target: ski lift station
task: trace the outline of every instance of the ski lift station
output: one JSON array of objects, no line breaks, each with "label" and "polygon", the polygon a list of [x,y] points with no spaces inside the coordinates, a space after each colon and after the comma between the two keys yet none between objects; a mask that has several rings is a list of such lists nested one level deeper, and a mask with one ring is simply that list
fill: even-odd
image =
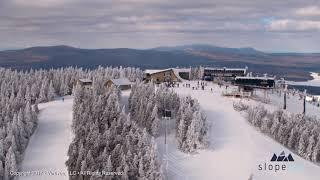
[{"label": "ski lift station", "polygon": [[204,68],[203,80],[210,81],[217,81],[221,80],[226,81],[234,81],[235,79],[235,77],[242,77],[247,75],[248,70],[247,66],[246,68],[227,68],[223,67],[225,68]]},{"label": "ski lift station", "polygon": [[253,77],[247,76],[245,77],[235,77],[234,85],[238,86],[246,91],[250,91],[256,88],[257,89],[273,89],[275,86],[275,78],[273,77]]}]

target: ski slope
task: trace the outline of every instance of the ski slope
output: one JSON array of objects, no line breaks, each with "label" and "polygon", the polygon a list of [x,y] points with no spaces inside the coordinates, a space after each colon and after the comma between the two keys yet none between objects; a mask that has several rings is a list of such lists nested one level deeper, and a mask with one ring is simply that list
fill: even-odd
[{"label": "ski slope", "polygon": [[[73,137],[73,134],[71,130],[72,116],[72,110],[73,98],[69,97],[65,97],[65,101],[59,100],[41,104],[39,104],[40,113],[39,116],[38,126],[30,141],[25,153],[25,157],[22,164],[21,171],[23,172],[38,171],[44,174],[38,175],[34,175],[36,174],[18,178],[21,180],[68,180],[67,168],[65,164],[67,157],[67,153],[68,149]],[[55,173],[57,174],[50,174]]]},{"label": "ski slope", "polygon": [[[210,83],[205,90],[192,90],[192,88],[184,88],[181,83],[179,88],[173,90],[182,95],[190,95],[198,100],[201,106],[206,113],[207,119],[211,124],[211,131],[209,138],[211,144],[209,148],[205,150],[201,150],[198,154],[191,155],[187,155],[177,150],[177,146],[174,137],[174,121],[168,123],[169,129],[168,145],[164,145],[164,136],[157,138],[158,147],[160,151],[160,155],[163,160],[165,174],[169,180],[233,180],[237,179],[246,180],[252,175],[254,180],[318,180],[320,176],[320,167],[299,157],[283,146],[272,139],[262,134],[248,123],[245,119],[243,115],[233,109],[233,103],[236,99],[221,96],[221,93],[226,89]],[[273,153],[280,154],[283,150],[286,154],[292,153],[295,162],[280,162],[279,165],[286,164],[286,170],[277,172],[271,171],[262,171],[258,170],[258,165],[266,163],[276,165],[270,162]],[[251,103],[259,103],[251,100],[250,99]],[[268,106],[276,106],[276,104],[271,104]],[[196,85],[193,82],[191,87]],[[213,87],[213,92],[209,89]]]},{"label": "ski slope", "polygon": [[[210,180],[214,179],[223,180],[247,179],[252,175],[254,180],[296,180],[294,179],[318,180],[320,176],[320,167],[293,154],[294,162],[279,163],[280,165],[285,164],[287,167],[285,171],[258,171],[258,165],[266,163],[270,164],[270,160],[273,153],[280,154],[283,150],[287,154],[292,152],[270,138],[264,135],[247,123],[243,115],[238,112],[233,110],[233,102],[238,100],[237,99],[222,97],[221,93],[225,91],[225,88],[220,88],[214,84],[209,84],[205,90],[193,90],[190,88],[184,88],[181,83],[180,88],[173,89],[181,95],[190,95],[199,100],[202,108],[206,113],[208,121],[212,124],[209,139],[211,144],[208,149],[199,151],[199,153],[191,155],[180,152],[177,148],[174,136],[174,126],[175,124],[173,120],[167,123],[169,134],[167,138],[168,145],[164,145],[164,137],[162,136],[156,139],[160,153],[160,157],[163,161],[164,172],[167,179],[174,180]],[[67,159],[67,153],[69,145],[72,140],[71,126],[72,116],[72,97],[67,97],[64,103],[60,100],[38,105],[40,109],[39,122],[38,127],[31,139],[25,154],[25,158],[22,165],[21,171],[36,171],[57,173],[61,174],[36,176],[20,177],[20,179],[34,180],[41,179],[49,180],[58,179],[68,179],[65,163]],[[267,107],[277,109],[281,104],[281,98],[277,98],[275,94],[268,94],[272,101]],[[121,101],[121,105],[127,105],[127,101],[130,91],[123,91]],[[296,108],[301,108],[300,104],[293,104],[292,98],[288,101],[289,111],[295,111]],[[259,103],[250,99],[249,103],[254,104]],[[308,112],[318,113],[317,109]],[[192,82],[192,86],[195,86],[196,82]],[[213,87],[213,93],[209,90]],[[261,91],[256,94],[261,95]],[[231,86],[228,91],[231,91]]]}]

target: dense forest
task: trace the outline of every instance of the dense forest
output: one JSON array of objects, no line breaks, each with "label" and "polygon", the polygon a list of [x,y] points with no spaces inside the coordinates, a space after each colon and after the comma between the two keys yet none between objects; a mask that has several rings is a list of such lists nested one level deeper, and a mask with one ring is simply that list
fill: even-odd
[{"label": "dense forest", "polygon": [[207,137],[209,129],[205,114],[201,109],[199,103],[194,99],[189,96],[187,97],[180,96],[171,89],[167,87],[163,84],[156,87],[152,84],[136,84],[132,89],[129,99],[129,108],[132,119],[136,121],[138,125],[146,129],[152,136],[164,135],[159,133],[159,129],[162,123],[166,111],[171,111],[171,118],[175,120],[175,135],[179,149],[184,152],[189,153],[195,152],[199,149],[205,148],[208,144]]},{"label": "dense forest", "polygon": [[30,138],[34,131],[37,125],[38,103],[47,102],[52,100],[57,96],[61,96],[71,94],[79,78],[88,78],[93,80],[98,86],[94,89],[102,90],[103,88],[102,82],[106,81],[107,79],[114,78],[126,77],[133,81],[138,79],[142,79],[143,72],[141,70],[134,68],[124,68],[100,67],[94,70],[90,70],[79,68],[68,67],[70,68],[65,68],[45,70],[41,70],[18,71],[4,68],[0,68],[0,133],[0,179],[8,180],[14,178],[10,175],[10,171],[14,172],[18,171]]},{"label": "dense forest", "polygon": [[314,117],[310,117],[305,115],[299,114],[290,113],[286,111],[282,110],[271,111],[266,109],[263,105],[255,106],[251,106],[241,103],[235,103],[234,108],[239,111],[243,111],[246,113],[246,117],[249,123],[256,127],[262,132],[268,135],[283,145],[295,152],[302,157],[308,160],[315,162],[320,162],[320,121]]},{"label": "dense forest", "polygon": [[[108,89],[100,95],[96,89],[88,89],[78,86],[75,91],[74,96],[73,119],[73,130],[75,135],[74,139],[69,148],[68,154],[69,158],[67,162],[68,170],[82,172],[88,171],[93,172],[101,172],[101,174],[82,174],[75,176],[70,176],[70,179],[81,179],[85,180],[90,179],[139,179],[158,180],[162,179],[161,164],[157,155],[158,154],[157,147],[153,138],[146,130],[138,127],[135,122],[131,120],[119,103],[119,89],[113,88]],[[111,175],[106,174],[111,173]]]}]

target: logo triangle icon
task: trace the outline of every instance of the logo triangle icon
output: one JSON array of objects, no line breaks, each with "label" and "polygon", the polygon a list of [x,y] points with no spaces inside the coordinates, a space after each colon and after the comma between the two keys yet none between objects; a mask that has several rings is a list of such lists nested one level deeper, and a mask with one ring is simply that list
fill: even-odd
[{"label": "logo triangle icon", "polygon": [[292,157],[291,153],[290,153],[287,158],[289,162],[290,161],[294,161],[293,157]]},{"label": "logo triangle icon", "polygon": [[277,155],[274,153],[271,159],[271,161],[276,161],[277,159]]}]

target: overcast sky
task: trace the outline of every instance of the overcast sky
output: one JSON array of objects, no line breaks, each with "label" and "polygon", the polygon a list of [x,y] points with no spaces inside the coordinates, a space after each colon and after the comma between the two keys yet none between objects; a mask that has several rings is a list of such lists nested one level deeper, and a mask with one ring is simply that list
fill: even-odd
[{"label": "overcast sky", "polygon": [[34,46],[61,45],[61,44],[84,48],[115,48],[119,47],[138,48],[149,48],[159,46],[169,46],[187,44],[208,44],[231,47],[253,47],[260,50],[276,52],[294,51],[299,52],[320,52],[320,0],[314,0],[113,0],[0,0],[0,49],[20,48]]}]

